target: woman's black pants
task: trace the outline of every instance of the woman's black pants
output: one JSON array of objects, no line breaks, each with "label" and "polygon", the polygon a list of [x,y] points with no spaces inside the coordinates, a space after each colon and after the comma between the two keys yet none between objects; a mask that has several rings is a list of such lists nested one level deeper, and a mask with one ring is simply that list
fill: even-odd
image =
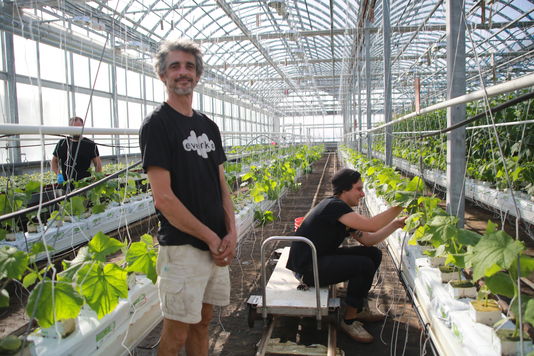
[{"label": "woman's black pants", "polygon": [[[318,256],[318,261],[319,283],[321,287],[348,281],[347,294],[345,300],[347,304],[361,311],[365,300],[371,287],[375,273],[380,265],[382,257],[382,252],[377,247],[358,246],[346,248],[339,248],[334,252],[328,255]],[[303,276],[303,282],[310,286],[314,286],[313,273],[312,266],[309,266]]]}]

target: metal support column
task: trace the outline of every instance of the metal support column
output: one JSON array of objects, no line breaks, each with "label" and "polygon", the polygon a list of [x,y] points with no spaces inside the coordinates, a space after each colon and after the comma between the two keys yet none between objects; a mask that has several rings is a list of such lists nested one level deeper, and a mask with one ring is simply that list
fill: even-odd
[{"label": "metal support column", "polygon": [[[448,86],[447,91],[448,99],[450,99],[464,95],[466,90],[465,65],[465,32],[464,11],[464,2],[461,0],[450,0],[446,2],[447,38],[447,80]],[[465,125],[449,132],[447,138],[447,190],[446,199],[447,213],[459,217],[459,227],[463,227],[465,202],[464,197],[464,182],[466,158]],[[447,125],[451,126],[465,119],[466,115],[466,104],[452,106],[447,109]]]},{"label": "metal support column", "polygon": [[[14,53],[14,49],[13,34],[6,31],[4,31],[4,51],[7,76],[7,92],[6,94],[8,99],[7,103],[8,107],[7,116],[7,122],[13,124],[18,124],[19,120],[18,107],[16,73]],[[21,162],[20,138],[19,134],[12,137],[16,140],[11,145],[15,147],[9,149],[8,156],[10,163],[17,163]]]},{"label": "metal support column", "polygon": [[[361,132],[363,127],[362,122],[362,102],[361,93],[362,89],[361,78],[361,67],[359,59],[356,60],[358,60],[357,67],[357,77],[358,95],[357,99],[358,107],[358,151],[361,152],[363,147],[362,141],[362,134]],[[360,53],[360,51],[358,51],[358,58],[361,58]]]},{"label": "metal support column", "polygon": [[[383,39],[384,69],[384,119],[386,123],[391,122],[392,110],[391,70],[391,42],[390,35],[391,37],[390,20],[390,0],[382,0],[383,8]],[[392,143],[393,139],[392,134],[392,126],[390,125],[386,127],[385,134],[385,164],[391,167],[393,162],[392,157]]]},{"label": "metal support column", "polygon": [[[111,102],[112,110],[112,127],[117,128],[119,127],[118,100],[117,85],[114,84],[117,83],[117,74],[116,63],[115,50],[113,53],[113,60],[110,66],[111,70],[110,86],[112,97],[112,104]],[[116,147],[113,147],[113,153],[116,157],[116,161],[119,162],[121,153],[120,148],[120,136],[115,135],[112,142],[115,142]],[[111,36],[111,48],[115,48],[115,40],[114,36]],[[127,68],[125,71],[125,78],[127,78]],[[125,111],[128,112],[128,106]],[[126,88],[128,87],[126,83]]]},{"label": "metal support column", "polygon": [[73,53],[64,49],[67,64],[66,69],[66,76],[68,85],[67,86],[68,108],[68,118],[75,116],[76,112],[76,106],[75,91],[74,64]]},{"label": "metal support column", "polygon": [[[366,109],[367,125],[367,129],[372,129],[371,102],[371,87],[372,83],[371,72],[370,44],[370,38],[369,21],[367,20],[365,21],[364,34],[365,58],[366,76],[365,74],[366,86]],[[368,133],[367,136],[367,154],[368,158],[372,158],[372,134]]]}]

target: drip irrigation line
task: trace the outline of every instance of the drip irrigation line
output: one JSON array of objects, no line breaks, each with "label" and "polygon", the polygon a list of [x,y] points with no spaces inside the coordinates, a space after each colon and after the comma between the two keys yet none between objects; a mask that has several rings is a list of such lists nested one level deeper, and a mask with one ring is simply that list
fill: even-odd
[{"label": "drip irrigation line", "polygon": [[[417,136],[420,138],[424,138],[433,136],[445,133],[455,129],[459,127],[464,126],[470,123],[486,116],[487,114],[492,113],[492,114],[527,100],[534,98],[534,91],[529,93],[525,94],[508,101],[476,115],[470,118],[453,125],[437,131],[432,133],[429,133],[422,135]],[[492,127],[495,125],[488,125]]]},{"label": "drip irrigation line", "polygon": [[116,177],[140,164],[143,161],[139,161],[129,166],[116,172],[84,187],[76,190],[54,199],[35,206],[24,209],[11,213],[0,216],[0,222],[26,214],[47,206],[52,205],[61,201],[80,194],[90,190],[95,187],[111,179]]}]

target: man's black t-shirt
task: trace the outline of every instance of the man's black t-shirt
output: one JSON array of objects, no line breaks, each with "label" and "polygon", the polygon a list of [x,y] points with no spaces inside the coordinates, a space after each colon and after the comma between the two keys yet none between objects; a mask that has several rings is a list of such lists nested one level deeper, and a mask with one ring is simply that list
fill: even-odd
[{"label": "man's black t-shirt", "polygon": [[[312,241],[316,249],[318,257],[326,255],[337,249],[351,230],[337,220],[342,216],[353,211],[351,207],[339,198],[333,196],[325,199],[318,204],[306,217],[294,235],[305,237]],[[312,264],[311,249],[305,242],[292,242],[289,257],[286,267],[292,271],[304,274]]]},{"label": "man's black t-shirt", "polygon": [[[215,123],[204,115],[195,111],[192,117],[185,116],[176,111],[166,103],[158,107],[144,120],[140,130],[140,145],[143,158],[143,167],[146,173],[148,166],[156,166],[169,170],[171,179],[171,189],[177,197],[193,215],[215,232],[222,239],[227,233],[225,222],[219,175],[219,165],[226,161],[219,129]],[[188,244],[203,250],[209,250],[208,246],[198,238],[181,231],[171,225],[163,215],[158,210],[158,217],[161,224],[158,233],[158,240],[161,245],[181,245]]]},{"label": "man's black t-shirt", "polygon": [[[73,141],[72,139],[68,138],[63,139],[58,142],[53,152],[53,155],[58,158],[61,168],[65,180],[79,180],[90,176],[89,169],[93,158],[98,157],[99,153],[97,145],[91,140],[83,137],[78,141]],[[76,161],[74,163],[74,158],[77,153]],[[78,149],[78,145],[80,145],[79,151]]]}]

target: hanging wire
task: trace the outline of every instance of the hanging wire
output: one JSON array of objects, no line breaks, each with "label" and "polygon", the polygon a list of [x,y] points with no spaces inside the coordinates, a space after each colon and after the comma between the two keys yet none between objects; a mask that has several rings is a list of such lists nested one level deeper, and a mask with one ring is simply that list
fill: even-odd
[{"label": "hanging wire", "polygon": [[[495,119],[491,111],[488,114],[488,118],[493,126],[492,129],[499,151],[503,166],[507,184],[510,191],[516,213],[515,226],[515,239],[519,240],[519,222],[521,218],[517,203],[512,186],[503,150],[497,130],[495,126]],[[523,339],[523,333],[522,328],[523,324],[521,286],[521,265],[520,256],[517,257],[517,284],[519,289],[518,296],[518,315],[516,316],[519,320],[520,330],[520,354],[524,356]],[[484,100],[488,108],[490,106],[488,97],[481,72],[480,62],[476,51],[474,51],[475,57],[475,61],[479,74],[480,84],[485,93]],[[474,43],[472,36],[472,32],[467,25],[467,21],[464,16],[462,19],[465,23],[468,36],[472,43]]]}]

